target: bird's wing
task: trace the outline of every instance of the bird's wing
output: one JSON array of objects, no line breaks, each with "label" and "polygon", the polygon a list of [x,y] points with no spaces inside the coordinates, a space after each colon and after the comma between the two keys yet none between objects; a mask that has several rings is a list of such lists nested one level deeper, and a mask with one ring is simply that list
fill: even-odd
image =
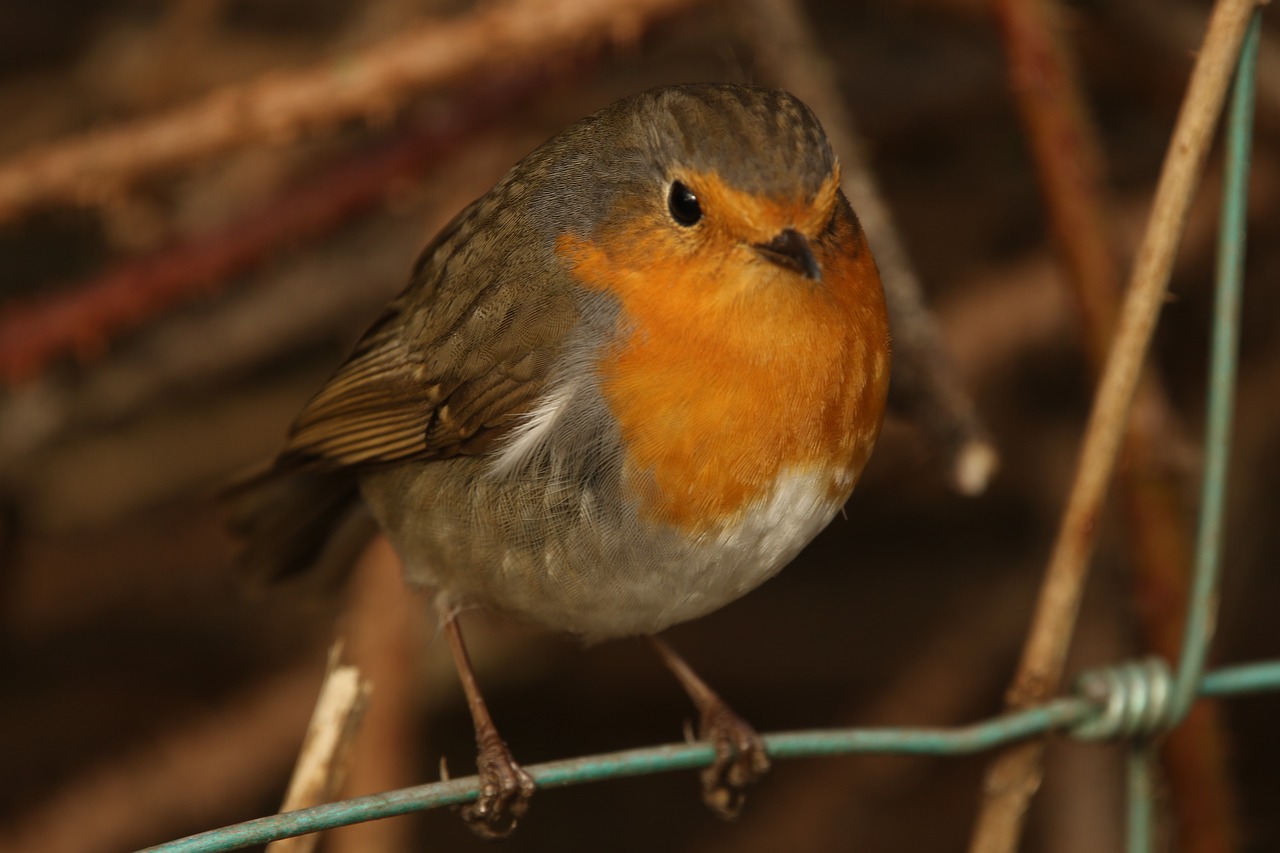
[{"label": "bird's wing", "polygon": [[517,415],[527,410],[541,393],[564,338],[578,320],[578,306],[557,272],[516,254],[473,274],[444,272],[447,263],[421,266],[414,282],[364,335],[349,358],[306,406],[294,423],[276,469],[328,469],[479,453],[512,426]]}]

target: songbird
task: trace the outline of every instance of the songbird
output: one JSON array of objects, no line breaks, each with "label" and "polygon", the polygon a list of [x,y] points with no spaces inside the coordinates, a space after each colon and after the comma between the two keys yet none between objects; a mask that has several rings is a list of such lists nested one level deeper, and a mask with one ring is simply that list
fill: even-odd
[{"label": "songbird", "polygon": [[[248,541],[242,560],[249,571],[270,578],[339,571],[377,525],[395,547],[409,585],[430,591],[461,675],[475,725],[481,793],[463,815],[481,835],[503,836],[524,812],[534,787],[497,732],[470,669],[456,616],[472,606],[503,611],[590,641],[656,633],[727,605],[776,573],[830,521],[854,489],[880,430],[889,376],[890,343],[880,277],[858,221],[841,189],[840,166],[814,112],[789,93],[751,86],[702,84],[657,88],[623,99],[565,129],[520,161],[492,189],[463,210],[420,254],[408,283],[297,418],[272,469],[243,490],[236,526]],[[714,742],[718,760],[703,773],[704,799],[723,816],[737,814],[744,786],[769,767],[763,741],[664,642],[653,641],[700,711],[700,735]]]}]

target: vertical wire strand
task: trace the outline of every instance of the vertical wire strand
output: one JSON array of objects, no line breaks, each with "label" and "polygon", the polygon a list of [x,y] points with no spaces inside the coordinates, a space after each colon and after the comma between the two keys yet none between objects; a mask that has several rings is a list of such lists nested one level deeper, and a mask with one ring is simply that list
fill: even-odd
[{"label": "vertical wire strand", "polygon": [[[1261,27],[1261,7],[1255,9],[1241,46],[1227,124],[1225,179],[1219,236],[1205,440],[1205,460],[1192,591],[1173,697],[1171,723],[1182,720],[1189,710],[1202,675],[1216,621],[1226,486],[1235,393],[1246,225],[1255,71]],[[1152,853],[1155,820],[1154,747],[1145,740],[1130,746],[1127,767],[1127,853]]]},{"label": "vertical wire strand", "polygon": [[1149,853],[1153,850],[1155,787],[1153,776],[1156,751],[1151,741],[1144,738],[1129,745],[1127,760],[1127,800],[1128,804],[1126,848],[1127,853]]},{"label": "vertical wire strand", "polygon": [[1224,195],[1220,224],[1215,305],[1205,443],[1205,465],[1196,549],[1195,574],[1174,695],[1175,720],[1184,717],[1191,704],[1203,671],[1216,619],[1225,497],[1235,393],[1244,254],[1255,71],[1261,26],[1261,8],[1255,10],[1243,42],[1234,84],[1227,129]]}]

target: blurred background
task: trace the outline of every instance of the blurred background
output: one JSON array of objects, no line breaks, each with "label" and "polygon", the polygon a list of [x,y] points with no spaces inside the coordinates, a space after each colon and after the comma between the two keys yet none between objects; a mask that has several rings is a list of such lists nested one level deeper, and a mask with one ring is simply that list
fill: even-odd
[{"label": "blurred background", "polygon": [[[620,96],[657,84],[706,79],[781,84],[831,95],[823,121],[856,127],[856,150],[842,150],[847,176],[860,157],[879,185],[892,223],[877,213],[867,229],[894,227],[923,288],[972,439],[994,444],[1001,465],[980,495],[958,492],[944,423],[930,421],[928,384],[904,378],[874,460],[845,512],[789,569],[744,600],[667,635],[698,671],[760,731],[835,726],[959,725],[997,712],[1016,662],[1078,452],[1107,312],[1129,268],[1209,6],[1193,0],[1036,3],[929,0],[770,2],[467,3],[460,0],[54,0],[0,3],[0,745],[0,851],[123,851],[273,812],[279,806],[335,636],[375,685],[342,796],[379,791],[473,771],[474,744],[465,702],[426,602],[403,590],[389,548],[375,543],[341,596],[246,595],[230,569],[235,550],[214,497],[223,484],[274,454],[292,417],[405,280],[416,254],[435,231],[541,140]],[[948,851],[964,849],[980,800],[985,757],[946,759],[856,757],[777,763],[735,824],[721,824],[702,806],[693,772],[539,792],[507,850]],[[1069,667],[1072,671],[1178,645],[1180,580],[1195,511],[1221,155],[1215,148],[1197,197],[1154,345],[1153,371],[1104,526]],[[1280,36],[1272,13],[1264,35],[1251,198],[1241,373],[1225,554],[1226,580],[1212,662],[1280,657],[1280,526]],[[642,641],[590,646],[477,612],[463,621],[494,716],[518,760],[528,763],[679,740],[693,709]],[[1161,799],[1163,843],[1174,850],[1280,850],[1280,696],[1266,694],[1206,705],[1167,757]],[[255,131],[237,125],[285,77],[336,86],[440,20],[496,27],[515,8],[528,49],[492,51],[425,86],[387,85],[355,115],[339,102]],[[1123,835],[1123,748],[1054,740],[1023,848],[1032,851],[1119,851]],[[440,811],[328,833],[323,850],[479,849],[456,816]],[[1088,291],[1072,241],[1084,230],[1054,211],[1054,179],[1092,186],[1105,289]],[[1073,136],[1038,148],[1035,84],[1056,78],[1082,93]],[[1056,55],[1028,52],[1016,9],[1044,16]],[[554,9],[591,10],[604,24],[557,36]],[[142,137],[162,119],[179,132],[158,148]],[[99,170],[58,190],[58,176],[97,159]],[[779,10],[811,40],[795,42],[771,23]],[[39,186],[17,201],[4,193],[26,178]]]}]

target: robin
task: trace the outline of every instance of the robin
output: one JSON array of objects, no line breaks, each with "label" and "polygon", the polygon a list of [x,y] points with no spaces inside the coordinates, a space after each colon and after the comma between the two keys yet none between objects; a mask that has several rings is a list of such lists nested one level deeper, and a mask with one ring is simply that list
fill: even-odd
[{"label": "robin", "polygon": [[[587,117],[537,148],[443,229],[416,261],[410,281],[297,418],[272,469],[249,487],[236,523],[249,542],[242,558],[249,571],[276,579],[309,571],[336,576],[377,524],[398,552],[408,584],[430,590],[460,674],[475,725],[481,793],[463,815],[482,836],[505,836],[525,810],[534,785],[497,732],[472,673],[456,617],[467,607],[490,607],[590,641],[656,633],[729,604],[776,573],[830,521],[852,492],[880,429],[889,375],[889,339],[881,284],[858,220],[841,190],[840,166],[814,113],[788,92],[740,85],[681,85],[640,92]],[[763,741],[665,643],[653,644],[693,699],[718,760],[703,773],[704,798],[721,815],[736,815],[746,785],[769,767]]]}]

